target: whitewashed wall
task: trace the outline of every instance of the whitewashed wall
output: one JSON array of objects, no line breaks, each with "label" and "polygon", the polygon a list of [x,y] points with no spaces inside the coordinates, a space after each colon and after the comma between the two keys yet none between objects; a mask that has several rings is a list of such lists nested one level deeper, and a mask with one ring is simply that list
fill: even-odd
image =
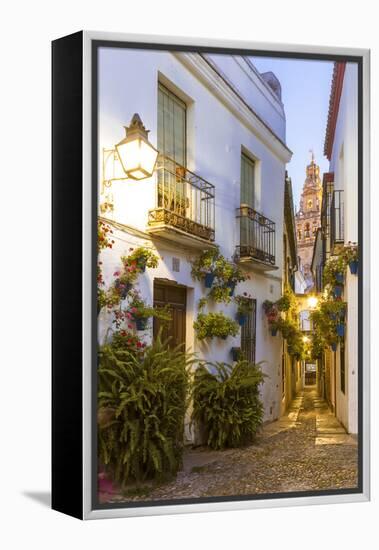
[{"label": "whitewashed wall", "polygon": [[[133,114],[138,111],[147,128],[151,130],[149,137],[154,145],[157,141],[157,92],[159,78],[188,104],[188,168],[216,186],[216,240],[227,259],[232,257],[239,238],[238,226],[235,216],[239,201],[241,148],[245,148],[257,161],[258,210],[276,223],[276,263],[278,270],[266,275],[250,272],[251,280],[237,286],[236,293],[247,292],[257,299],[256,361],[265,361],[263,368],[268,377],[262,389],[266,420],[276,419],[280,415],[281,338],[270,336],[262,309],[264,299],[276,300],[281,295],[283,209],[285,166],[291,155],[272,134],[270,147],[265,142],[270,136],[266,129],[262,138],[221,102],[199,78],[171,53],[113,49],[100,49],[99,68],[99,148],[110,148],[124,136],[122,125],[128,125]],[[158,277],[176,281],[188,287],[187,320],[187,347],[197,352],[202,359],[231,362],[230,347],[240,345],[240,336],[223,341],[219,339],[203,342],[196,342],[192,324],[197,315],[197,302],[204,294],[203,284],[192,280],[190,260],[197,254],[176,244],[154,245],[147,235],[139,237],[123,231],[114,231],[115,244],[113,249],[104,251],[102,256],[106,285],[112,281],[114,269],[120,266],[119,258],[132,246],[145,245],[155,248],[160,258],[159,267],[140,276],[138,284],[145,298],[152,304],[154,278]],[[141,182],[132,181],[114,182],[112,188],[115,204],[114,220],[145,232],[147,226],[147,211],[154,206],[155,180],[154,176]],[[258,79],[257,86],[252,85],[249,100],[253,103],[257,96],[257,108],[262,105],[264,118],[269,124],[271,112],[273,126],[279,127],[283,139],[285,124],[280,101],[273,107],[273,95],[255,73],[251,71],[250,78]],[[110,321],[102,311],[99,326],[99,339],[103,339]],[[234,317],[236,310],[234,305],[217,304],[209,310],[222,310]],[[180,259],[180,273],[172,271],[172,256]],[[263,101],[265,86],[268,99]],[[151,331],[147,331],[147,341],[151,336]],[[98,165],[101,173],[101,158]],[[241,79],[247,77],[241,72]]]},{"label": "whitewashed wall", "polygon": [[[345,244],[349,241],[358,242],[358,91],[357,64],[347,63],[344,78],[330,164],[330,171],[334,173],[334,190],[344,190],[344,216],[345,220],[344,231]],[[348,311],[345,342],[346,350],[345,364],[346,368],[346,390],[345,395],[340,389],[340,368],[339,353],[336,354],[336,375],[337,379],[336,400],[337,416],[350,433],[357,433],[358,427],[357,419],[358,385],[358,277],[351,275],[348,268],[345,284],[344,300],[348,302]]]}]

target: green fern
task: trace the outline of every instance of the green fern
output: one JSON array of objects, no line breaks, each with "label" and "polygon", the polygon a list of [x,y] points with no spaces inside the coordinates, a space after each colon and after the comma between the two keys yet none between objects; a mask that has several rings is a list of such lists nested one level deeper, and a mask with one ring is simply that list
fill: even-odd
[{"label": "green fern", "polygon": [[205,364],[198,368],[194,376],[194,392],[193,421],[200,423],[205,428],[207,435],[207,444],[215,450],[230,447],[237,447],[249,444],[253,441],[263,419],[263,407],[259,397],[259,386],[263,381],[264,377],[259,364],[255,365],[245,360],[241,360],[234,366],[225,363]]},{"label": "green fern", "polygon": [[188,402],[189,382],[189,371],[194,358],[183,352],[180,345],[174,349],[170,349],[167,342],[163,342],[159,336],[142,357],[111,345],[104,346],[99,350],[98,389],[98,414],[99,419],[98,442],[99,458],[116,483],[123,488],[129,480],[160,479],[174,475],[182,465],[184,418]]}]

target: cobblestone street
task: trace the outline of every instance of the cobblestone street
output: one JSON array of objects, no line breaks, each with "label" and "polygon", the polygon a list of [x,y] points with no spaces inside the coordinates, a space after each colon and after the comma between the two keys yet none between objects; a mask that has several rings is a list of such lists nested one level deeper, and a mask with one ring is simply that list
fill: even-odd
[{"label": "cobblestone street", "polygon": [[101,502],[111,502],[202,497],[316,490],[323,489],[354,488],[357,484],[357,439],[348,435],[329,409],[324,401],[319,399],[314,388],[309,388],[300,393],[292,403],[286,415],[279,420],[264,426],[254,445],[241,449],[234,449],[216,452],[203,448],[185,450],[183,471],[179,472],[175,481],[153,487],[146,485],[136,488],[131,488],[123,494],[101,494]]}]

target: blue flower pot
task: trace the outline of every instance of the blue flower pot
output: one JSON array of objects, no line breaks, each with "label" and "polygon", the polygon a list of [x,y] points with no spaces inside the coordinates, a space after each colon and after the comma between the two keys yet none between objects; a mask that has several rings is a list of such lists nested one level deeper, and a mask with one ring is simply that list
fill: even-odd
[{"label": "blue flower pot", "polygon": [[121,299],[125,300],[127,296],[129,291],[131,290],[133,285],[130,283],[124,283],[126,284],[121,283],[119,279],[116,279],[115,284],[116,288],[118,289],[122,288],[121,292],[120,293]]},{"label": "blue flower pot", "polygon": [[247,314],[237,313],[237,320],[240,326],[244,326],[246,324],[247,320]]},{"label": "blue flower pot", "polygon": [[226,285],[229,289],[229,295],[232,296],[233,296],[235,290],[236,284],[235,282],[230,282]]},{"label": "blue flower pot", "polygon": [[342,286],[336,285],[333,289],[333,293],[335,298],[340,298],[342,296],[343,288]]},{"label": "blue flower pot", "polygon": [[349,262],[349,266],[351,274],[356,275],[358,272],[358,260],[354,260],[354,261]]},{"label": "blue flower pot", "polygon": [[337,343],[332,343],[331,346],[332,351],[335,352],[336,352],[337,348]]},{"label": "blue flower pot", "polygon": [[234,362],[238,361],[240,356],[241,350],[241,348],[237,347],[232,347],[231,349],[232,359]]},{"label": "blue flower pot", "polygon": [[146,329],[148,318],[138,317],[134,319],[136,325],[136,329],[139,331],[142,331]]},{"label": "blue flower pot", "polygon": [[344,274],[342,273],[337,273],[335,274],[335,278],[337,282],[338,283],[343,284],[344,280]]},{"label": "blue flower pot", "polygon": [[329,315],[330,319],[335,320],[337,319],[337,315],[334,313],[329,313]]},{"label": "blue flower pot", "polygon": [[213,273],[207,273],[205,276],[204,281],[206,289],[207,288],[211,288],[213,284],[213,282],[215,278],[215,274]]},{"label": "blue flower pot", "polygon": [[272,336],[276,336],[278,331],[278,329],[276,328],[272,328],[271,330],[271,334]]},{"label": "blue flower pot", "polygon": [[345,333],[345,326],[342,324],[338,324],[336,328],[337,333],[340,338],[344,337]]},{"label": "blue flower pot", "polygon": [[137,260],[137,265],[138,269],[142,272],[145,272],[146,268],[146,260],[139,260],[138,262]]}]

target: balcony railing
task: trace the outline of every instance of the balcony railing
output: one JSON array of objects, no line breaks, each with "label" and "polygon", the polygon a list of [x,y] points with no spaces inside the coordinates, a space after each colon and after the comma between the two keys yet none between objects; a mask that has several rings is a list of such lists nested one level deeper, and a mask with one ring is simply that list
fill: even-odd
[{"label": "balcony railing", "polygon": [[237,210],[237,216],[240,220],[240,243],[237,247],[237,254],[241,260],[255,260],[269,266],[275,267],[275,223],[258,212],[246,205],[242,205]]},{"label": "balcony railing", "polygon": [[190,235],[209,241],[214,241],[215,237],[215,186],[177,163],[168,157],[160,156],[157,163],[156,202],[155,208],[149,211],[148,224],[150,229],[166,227],[173,228]]},{"label": "balcony railing", "polygon": [[330,228],[331,248],[332,252],[336,246],[343,245],[344,241],[344,200],[343,190],[334,190],[331,202],[330,219]]}]

